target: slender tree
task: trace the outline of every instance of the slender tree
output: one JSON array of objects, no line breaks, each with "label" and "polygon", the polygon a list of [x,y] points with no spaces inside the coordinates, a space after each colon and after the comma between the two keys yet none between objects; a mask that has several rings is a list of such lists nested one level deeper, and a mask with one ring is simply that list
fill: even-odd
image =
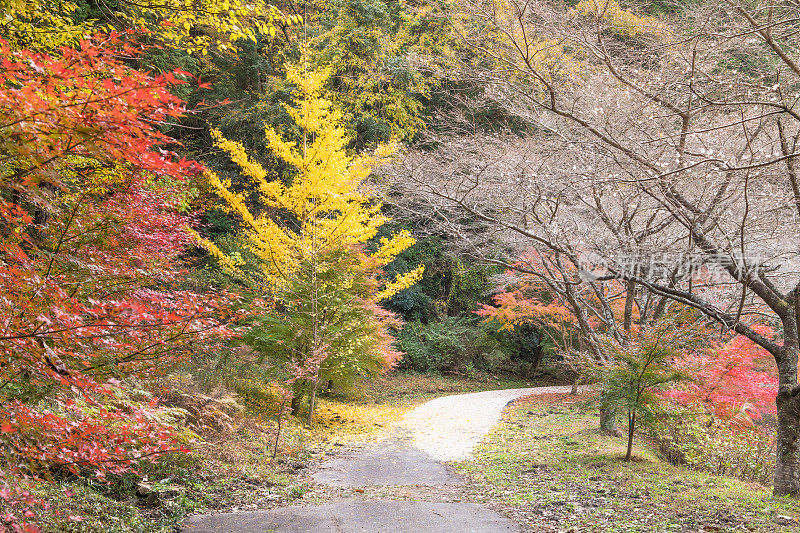
[{"label": "slender tree", "polygon": [[[208,174],[210,185],[224,201],[223,205],[243,221],[242,239],[245,247],[257,258],[253,269],[245,268],[238,258],[226,255],[212,241],[200,240],[228,271],[261,291],[284,298],[287,320],[303,321],[302,340],[294,343],[293,357],[300,361],[320,359],[314,355],[329,350],[336,344],[331,337],[329,325],[339,316],[343,303],[330,295],[336,284],[329,280],[330,269],[347,268],[349,262],[331,263],[329,259],[338,251],[357,253],[356,249],[374,238],[378,228],[388,220],[381,212],[381,205],[365,191],[366,181],[374,166],[384,161],[390,148],[382,145],[374,155],[350,156],[347,151],[349,140],[340,115],[320,93],[329,73],[325,70],[312,70],[305,59],[298,64],[287,66],[287,78],[295,87],[295,104],[285,106],[300,132],[298,141],[287,140],[270,127],[265,128],[269,150],[294,170],[287,183],[271,178],[266,169],[248,156],[240,144],[224,139],[219,132],[214,132],[218,147],[222,148],[250,179],[264,209],[260,214],[254,214],[246,204],[244,194],[233,191],[231,185],[212,172]],[[415,241],[406,230],[388,238],[380,238],[375,253],[362,257],[373,269],[387,264]],[[422,275],[421,266],[365,293],[355,294],[364,302],[377,302],[415,283]],[[307,421],[312,421],[315,397],[319,384],[321,360],[311,377],[306,380],[310,403]],[[294,304],[289,295],[303,293],[302,309]]]}]

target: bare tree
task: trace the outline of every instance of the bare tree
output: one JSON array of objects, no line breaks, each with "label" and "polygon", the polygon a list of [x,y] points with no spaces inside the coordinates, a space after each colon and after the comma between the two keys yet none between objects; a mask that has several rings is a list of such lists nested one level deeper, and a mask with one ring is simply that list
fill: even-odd
[{"label": "bare tree", "polygon": [[[797,174],[800,134],[800,67],[797,62],[800,6],[791,2],[776,4],[730,0],[709,0],[663,20],[628,12],[611,0],[584,0],[574,8],[517,0],[464,0],[452,17],[463,41],[480,61],[465,62],[462,73],[483,86],[485,95],[531,124],[526,136],[476,134],[440,139],[437,151],[412,151],[390,171],[396,183],[423,194],[439,218],[450,221],[451,230],[469,238],[451,214],[455,208],[491,226],[506,249],[545,248],[577,268],[559,279],[558,289],[601,283],[612,278],[625,280],[630,298],[625,307],[639,306],[640,315],[653,317],[671,300],[695,308],[726,330],[744,335],[773,354],[779,372],[777,455],[774,490],[777,495],[800,495],[800,389],[797,382],[800,320],[800,253],[796,236],[800,212],[800,182]],[[751,327],[755,320],[771,320],[780,326],[779,339],[766,338]],[[475,251],[491,258],[483,242]]]}]

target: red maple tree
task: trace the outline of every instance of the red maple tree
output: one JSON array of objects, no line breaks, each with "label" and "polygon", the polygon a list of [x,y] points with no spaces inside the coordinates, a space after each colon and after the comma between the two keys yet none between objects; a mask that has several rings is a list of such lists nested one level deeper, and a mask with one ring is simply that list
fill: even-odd
[{"label": "red maple tree", "polygon": [[220,322],[227,294],[197,294],[181,286],[187,272],[183,257],[192,240],[192,217],[182,208],[191,197],[190,185],[201,166],[175,155],[176,142],[159,129],[160,125],[187,112],[183,102],[168,91],[189,77],[179,71],[155,75],[131,68],[126,61],[140,51],[114,34],[83,40],[77,48],[63,48],[55,55],[13,50],[0,40],[0,287],[0,443],[5,456],[0,469],[0,496],[19,511],[0,518],[8,527],[18,531],[35,530],[23,519],[31,513],[29,493],[9,488],[16,479],[42,476],[60,469],[104,475],[129,471],[142,459],[185,447],[156,400],[135,402],[128,393],[128,377],[145,378],[168,369],[205,342],[214,342],[231,334]]},{"label": "red maple tree", "polygon": [[[771,360],[771,355],[744,336],[737,335],[723,344],[714,344],[703,352],[687,353],[673,364],[677,367],[687,372],[693,379],[664,394],[683,405],[699,407],[724,419],[730,419],[744,415],[752,419],[760,419],[763,413],[775,413],[775,399],[778,389],[778,379],[769,372],[759,369],[759,363],[766,360]],[[761,334],[771,338],[775,332],[767,326],[757,325],[752,327]]]}]

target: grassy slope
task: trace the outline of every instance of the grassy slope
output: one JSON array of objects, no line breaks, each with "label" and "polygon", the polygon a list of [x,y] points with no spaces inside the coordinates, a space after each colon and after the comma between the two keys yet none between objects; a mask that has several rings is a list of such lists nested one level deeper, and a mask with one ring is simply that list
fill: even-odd
[{"label": "grassy slope", "polygon": [[[237,421],[236,432],[203,444],[196,454],[173,456],[147,474],[150,485],[170,486],[174,491],[155,505],[146,505],[134,495],[136,478],[116,479],[116,485],[110,487],[82,478],[39,485],[35,493],[49,503],[51,507],[39,513],[41,526],[45,532],[110,532],[129,533],[171,532],[186,514],[206,511],[268,508],[286,504],[303,496],[309,488],[301,475],[307,463],[333,446],[376,438],[406,411],[427,400],[442,395],[491,389],[530,386],[526,383],[491,378],[467,379],[426,375],[393,374],[361,383],[353,393],[320,398],[314,428],[304,428],[298,420],[290,420],[281,437],[281,453],[275,462],[271,461],[274,422],[254,415]],[[67,519],[70,515],[83,517],[78,522]]]},{"label": "grassy slope", "polygon": [[472,490],[476,501],[484,501],[508,514],[531,531],[589,532],[736,531],[799,531],[800,504],[786,500],[774,499],[766,487],[733,479],[695,472],[663,462],[640,443],[635,450],[637,460],[627,463],[622,460],[625,450],[625,439],[601,436],[598,430],[599,420],[595,414],[583,412],[575,405],[576,397],[567,395],[550,395],[518,401],[507,411],[502,424],[498,426],[476,453],[474,460],[457,464],[457,469],[472,480]]}]

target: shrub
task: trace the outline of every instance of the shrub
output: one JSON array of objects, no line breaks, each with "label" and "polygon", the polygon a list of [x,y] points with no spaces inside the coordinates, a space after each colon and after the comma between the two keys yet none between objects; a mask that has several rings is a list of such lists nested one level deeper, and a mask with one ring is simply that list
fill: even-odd
[{"label": "shrub", "polygon": [[683,407],[677,408],[671,407],[665,409],[652,418],[647,432],[658,448],[668,461],[719,475],[728,475],[741,479],[771,485],[774,469],[774,439],[761,427],[752,424],[746,425],[735,419],[722,419],[702,411]]},{"label": "shrub", "polygon": [[[286,378],[287,373],[278,363],[246,346],[238,346],[223,350],[216,354],[206,354],[202,357],[196,357],[189,369],[189,374],[180,377],[182,383],[174,382],[180,378],[175,375],[171,376],[172,382],[165,385],[169,392],[161,393],[169,403],[183,406],[184,399],[178,397],[182,393],[191,393],[191,395],[209,395],[218,400],[227,397],[245,408],[252,414],[277,414],[281,401],[281,396],[275,384]],[[227,414],[232,415],[227,409],[222,410]]]},{"label": "shrub", "polygon": [[[692,379],[665,391],[664,395],[681,405],[690,405],[721,418],[737,417],[746,424],[752,424],[752,420],[758,420],[765,414],[774,414],[776,409],[775,398],[778,391],[778,381],[774,373],[761,370],[762,362],[773,360],[769,353],[742,335],[737,335],[723,344],[711,343],[707,350],[685,353],[674,362],[676,367],[689,374]],[[754,325],[753,329],[767,338],[774,338],[774,329],[761,325]]]},{"label": "shrub", "polygon": [[601,362],[591,358],[585,358],[589,374],[600,382],[600,397],[601,409],[627,412],[628,443],[625,461],[631,460],[634,435],[636,427],[651,418],[655,409],[664,400],[658,393],[668,385],[684,380],[688,377],[674,368],[671,361],[683,351],[691,349],[701,340],[687,313],[677,313],[673,316],[664,317],[641,329],[625,342],[619,342],[611,336],[603,338],[601,348],[607,360]]},{"label": "shrub", "polygon": [[442,321],[423,324],[417,321],[408,323],[401,332],[399,338],[399,347],[405,354],[400,364],[401,369],[422,372],[435,371],[439,372],[468,373],[474,370],[494,370],[506,359],[497,342],[488,335],[485,327],[479,324],[472,317],[445,317]]}]

